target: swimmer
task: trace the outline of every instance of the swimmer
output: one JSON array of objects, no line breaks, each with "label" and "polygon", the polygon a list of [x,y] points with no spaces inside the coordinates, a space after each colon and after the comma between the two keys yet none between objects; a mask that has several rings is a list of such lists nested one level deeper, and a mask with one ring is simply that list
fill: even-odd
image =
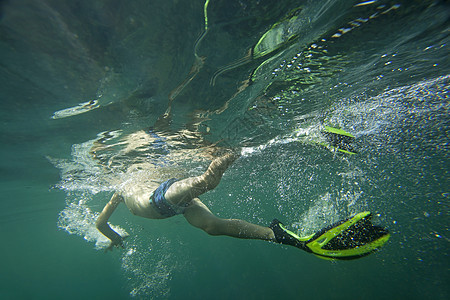
[{"label": "swimmer", "polygon": [[219,183],[223,174],[232,163],[237,159],[238,155],[229,153],[221,157],[214,159],[206,171],[202,175],[181,180],[171,179],[161,184],[155,191],[151,192],[145,187],[128,189],[122,193],[115,193],[103,210],[96,221],[96,226],[100,232],[111,240],[110,249],[117,246],[122,246],[124,238],[114,231],[108,224],[108,219],[120,203],[124,202],[130,211],[135,215],[151,219],[163,219],[182,214],[191,225],[200,229],[211,235],[223,235],[245,239],[257,239],[271,241],[276,241],[274,233],[272,229],[237,219],[223,219],[216,216],[209,209],[198,197],[203,194],[215,188]]},{"label": "swimmer", "polygon": [[110,250],[116,247],[123,247],[124,238],[112,229],[108,224],[108,220],[119,204],[123,202],[133,214],[150,219],[163,219],[182,214],[191,225],[200,229],[213,236],[223,235],[243,239],[258,239],[297,247],[324,259],[342,259],[346,260],[362,257],[373,252],[386,243],[390,235],[386,229],[380,226],[373,225],[370,221],[372,214],[368,212],[360,213],[348,219],[340,221],[321,230],[311,236],[301,237],[285,228],[282,223],[274,219],[269,227],[261,226],[237,219],[225,219],[215,216],[210,210],[198,197],[216,187],[227,169],[239,156],[235,154],[229,153],[213,160],[206,171],[201,175],[180,180],[172,179],[165,181],[154,190],[151,184],[139,184],[137,180],[129,187],[120,192],[116,192],[100,214],[96,222],[96,226],[101,233],[111,240]]}]

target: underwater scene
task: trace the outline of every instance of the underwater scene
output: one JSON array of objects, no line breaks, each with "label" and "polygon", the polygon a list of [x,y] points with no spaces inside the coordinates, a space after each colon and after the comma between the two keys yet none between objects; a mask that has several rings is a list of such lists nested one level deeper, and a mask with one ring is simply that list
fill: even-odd
[{"label": "underwater scene", "polygon": [[[450,2],[434,0],[355,0],[189,0],[89,0],[1,0],[0,7],[1,182],[0,225],[1,242],[0,299],[450,299],[449,172]],[[201,178],[211,162],[232,151],[238,158],[226,169],[218,185],[199,196],[204,213],[208,209],[221,220],[243,220],[270,234],[270,238],[251,237],[243,228],[233,237],[209,231],[191,220],[193,200],[180,207],[153,191],[167,179]],[[163,201],[170,207],[180,209],[174,217],[153,216],[156,201]],[[135,200],[134,206],[113,201],[126,189]],[[118,243],[101,233],[110,230],[120,237]],[[147,218],[138,217],[145,206]],[[137,196],[138,190],[146,190],[143,198]]]}]

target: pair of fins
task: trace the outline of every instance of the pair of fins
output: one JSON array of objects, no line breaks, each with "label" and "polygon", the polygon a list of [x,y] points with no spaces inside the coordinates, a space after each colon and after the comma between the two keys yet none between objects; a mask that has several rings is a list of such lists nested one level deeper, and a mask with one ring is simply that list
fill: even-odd
[{"label": "pair of fins", "polygon": [[293,246],[313,254],[323,259],[332,260],[348,260],[360,258],[376,251],[380,248],[390,239],[390,232],[385,228],[371,223],[372,214],[367,211],[357,214],[347,219],[335,223],[322,229],[316,233],[305,237],[301,237],[289,230],[278,220],[274,219],[269,227],[273,230],[277,243]]},{"label": "pair of fins", "polygon": [[[347,219],[335,223],[322,229],[316,233],[309,236],[301,237],[289,230],[279,221],[274,219],[269,227],[273,230],[277,243],[294,246],[324,259],[335,260],[348,260],[360,258],[376,251],[380,248],[390,239],[390,232],[385,228],[371,223],[372,214],[367,211],[357,214]],[[357,154],[352,144],[356,137],[344,130],[324,125],[322,133],[327,143],[318,143],[334,151],[352,155]]]}]

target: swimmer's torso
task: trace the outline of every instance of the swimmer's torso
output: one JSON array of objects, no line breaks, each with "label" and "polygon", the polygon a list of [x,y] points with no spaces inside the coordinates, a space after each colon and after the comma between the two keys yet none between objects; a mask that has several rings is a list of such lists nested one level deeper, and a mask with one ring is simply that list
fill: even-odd
[{"label": "swimmer's torso", "polygon": [[150,203],[150,198],[155,189],[159,186],[159,183],[153,181],[148,179],[132,178],[134,179],[129,180],[123,184],[118,192],[119,192],[123,199],[130,212],[135,215],[147,218],[156,219],[165,218],[154,210]]}]

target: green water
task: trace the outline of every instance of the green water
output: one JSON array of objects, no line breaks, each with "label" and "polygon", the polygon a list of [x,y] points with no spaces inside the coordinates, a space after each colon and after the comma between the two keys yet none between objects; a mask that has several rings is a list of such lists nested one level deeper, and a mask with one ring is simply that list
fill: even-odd
[{"label": "green water", "polygon": [[[1,180],[0,221],[1,248],[0,299],[330,299],[447,299],[450,295],[448,218],[449,176],[449,101],[448,18],[450,10],[447,1],[282,1],[210,1],[208,5],[208,31],[196,45],[204,29],[204,1],[0,1]],[[120,205],[109,222],[129,234],[124,248],[104,254],[105,240],[94,227],[94,220],[121,181],[129,180],[125,169],[140,161],[198,176],[210,162],[193,150],[217,142],[219,146],[243,148],[243,155],[227,171],[218,187],[200,198],[220,218],[240,218],[266,227],[276,217],[294,230],[306,235],[348,215],[367,210],[374,213],[374,222],[387,227],[393,236],[378,253],[353,261],[328,262],[295,248],[259,241],[210,236],[190,226],[182,216],[161,220],[140,219]],[[350,156],[333,152],[320,145],[320,132],[324,125],[339,127],[354,135],[358,154]],[[291,38],[266,56],[251,58],[248,53],[275,24]],[[167,143],[144,142],[131,150],[133,134],[142,133],[148,138],[155,131],[168,136]],[[157,121],[170,107],[171,123],[164,125]],[[102,145],[93,159],[91,147]]]}]

